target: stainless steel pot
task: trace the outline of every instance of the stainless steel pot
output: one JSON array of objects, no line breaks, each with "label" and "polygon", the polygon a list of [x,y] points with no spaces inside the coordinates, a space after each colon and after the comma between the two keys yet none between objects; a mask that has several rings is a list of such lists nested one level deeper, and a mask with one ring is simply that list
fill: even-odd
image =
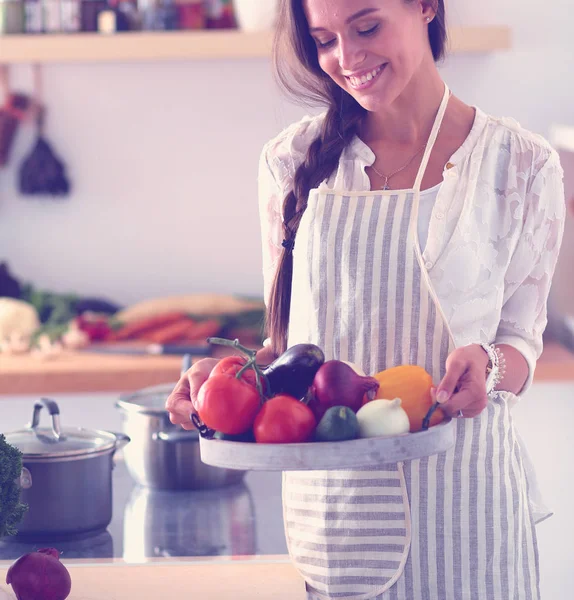
[{"label": "stainless steel pot", "polygon": [[[115,452],[130,442],[129,437],[123,434],[80,428],[62,428],[60,424],[60,412],[57,403],[48,399],[43,399],[35,404],[31,424],[25,429],[6,434],[6,440],[23,453],[23,469],[20,481],[22,502],[28,504],[29,508],[18,528],[18,538],[48,539],[52,540],[91,535],[106,529],[112,518],[112,472],[114,465],[113,459]],[[52,428],[39,428],[42,406],[47,408],[52,418]]]},{"label": "stainless steel pot", "polygon": [[123,453],[127,468],[134,480],[144,486],[158,489],[179,490],[212,489],[238,483],[245,477],[245,471],[225,469],[209,466],[201,462],[199,444],[199,433],[195,431],[186,431],[170,422],[165,403],[175,384],[146,388],[138,392],[122,396],[116,405],[122,414],[122,431],[130,437],[131,442]]}]

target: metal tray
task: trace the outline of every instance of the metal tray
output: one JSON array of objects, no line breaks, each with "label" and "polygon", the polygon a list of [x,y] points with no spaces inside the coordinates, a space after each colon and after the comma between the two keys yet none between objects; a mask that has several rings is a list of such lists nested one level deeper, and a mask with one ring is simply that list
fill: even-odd
[{"label": "metal tray", "polygon": [[341,470],[366,467],[375,467],[387,463],[393,463],[420,458],[443,452],[451,448],[455,444],[456,424],[454,420],[449,419],[425,431],[392,437],[358,439],[341,442],[317,442],[290,444],[264,444],[237,442],[200,438],[201,460],[206,464],[222,468],[261,471],[332,470]]}]

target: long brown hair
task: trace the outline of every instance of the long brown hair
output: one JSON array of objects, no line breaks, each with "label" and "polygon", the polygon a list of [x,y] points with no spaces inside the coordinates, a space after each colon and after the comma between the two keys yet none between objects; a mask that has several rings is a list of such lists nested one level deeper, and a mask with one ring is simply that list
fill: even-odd
[{"label": "long brown hair", "polygon": [[[326,105],[328,109],[319,134],[309,147],[304,161],[297,169],[294,176],[293,187],[284,200],[283,209],[283,226],[284,242],[269,300],[267,315],[267,330],[275,353],[280,354],[286,349],[291,300],[293,268],[293,247],[300,222],[307,205],[309,192],[330,176],[336,169],[343,151],[355,137],[365,116],[366,112],[353,97],[339,87],[320,67],[316,45],[310,33],[301,0],[281,0],[274,41],[273,56],[276,78],[284,91],[298,102],[311,106]],[[429,25],[429,40],[434,60],[438,61],[444,57],[447,37],[444,0],[429,0],[435,7],[435,17]],[[402,0],[409,4],[417,0]]]}]

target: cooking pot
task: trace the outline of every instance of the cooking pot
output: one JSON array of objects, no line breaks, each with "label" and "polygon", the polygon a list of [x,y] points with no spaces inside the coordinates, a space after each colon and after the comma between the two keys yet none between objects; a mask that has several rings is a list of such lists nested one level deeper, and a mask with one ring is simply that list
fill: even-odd
[{"label": "cooking pot", "polygon": [[[48,539],[53,540],[83,537],[105,531],[112,518],[112,476],[114,453],[129,442],[129,437],[123,434],[80,428],[62,428],[60,424],[60,412],[57,403],[47,398],[35,403],[31,424],[25,429],[5,434],[7,442],[22,451],[23,468],[20,480],[21,492],[21,501],[30,506],[18,528],[18,538]],[[40,416],[44,405],[52,418],[52,428],[39,428]]]},{"label": "cooking pot", "polygon": [[165,404],[176,383],[146,388],[137,392],[121,396],[115,405],[122,413],[122,430],[132,441],[123,453],[124,459],[128,470],[133,479],[141,485],[157,489],[174,490],[193,490],[218,488],[238,483],[245,477],[245,471],[208,466],[201,461],[199,443],[199,431],[187,431],[171,423]]},{"label": "cooking pot", "polygon": [[171,491],[135,486],[126,505],[123,523],[123,558],[126,562],[139,563],[157,557],[238,556],[253,555],[257,553],[254,506],[251,494],[245,482],[219,489],[192,491]]}]

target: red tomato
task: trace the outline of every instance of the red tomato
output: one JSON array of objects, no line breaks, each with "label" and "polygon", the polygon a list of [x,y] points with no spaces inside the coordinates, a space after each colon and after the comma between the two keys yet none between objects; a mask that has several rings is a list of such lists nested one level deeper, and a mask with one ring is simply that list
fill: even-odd
[{"label": "red tomato", "polygon": [[243,433],[250,429],[260,408],[260,397],[256,388],[234,376],[222,374],[208,378],[202,385],[199,391],[196,405],[196,409],[203,423],[210,428],[222,433],[231,435]]},{"label": "red tomato", "polygon": [[253,428],[256,442],[261,443],[296,443],[310,441],[316,426],[316,420],[311,409],[306,405],[293,397],[286,395],[278,395],[264,403],[255,420]]},{"label": "red tomato", "polygon": [[[246,359],[239,356],[228,356],[219,361],[219,363],[215,366],[211,372],[210,377],[223,374],[235,376],[246,364]],[[249,368],[242,374],[241,379],[254,386],[256,386],[256,375],[253,368]]]}]

